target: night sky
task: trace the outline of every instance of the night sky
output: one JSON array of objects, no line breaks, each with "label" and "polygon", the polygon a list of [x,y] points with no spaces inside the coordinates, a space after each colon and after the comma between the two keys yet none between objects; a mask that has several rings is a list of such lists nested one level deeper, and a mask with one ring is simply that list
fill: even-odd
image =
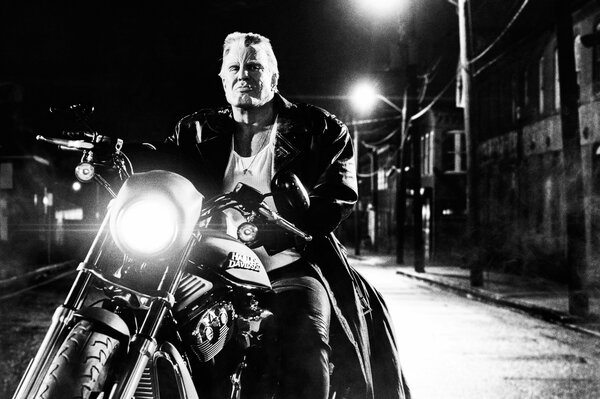
[{"label": "night sky", "polygon": [[394,15],[376,20],[371,18],[352,0],[311,0],[295,1],[269,0],[235,1],[212,0],[159,6],[153,2],[134,5],[127,1],[114,5],[98,1],[62,2],[6,2],[1,6],[0,41],[0,81],[3,85],[2,106],[14,102],[19,114],[21,129],[31,134],[40,133],[53,134],[63,123],[47,113],[48,107],[79,103],[94,104],[96,111],[94,118],[95,126],[104,134],[131,139],[165,137],[180,117],[201,108],[225,104],[218,76],[222,42],[227,33],[234,31],[251,31],[263,34],[271,39],[280,65],[280,90],[284,95],[327,107],[336,114],[347,114],[348,105],[343,100],[327,101],[322,98],[347,94],[353,82],[367,72],[389,67],[388,43],[394,38]]}]

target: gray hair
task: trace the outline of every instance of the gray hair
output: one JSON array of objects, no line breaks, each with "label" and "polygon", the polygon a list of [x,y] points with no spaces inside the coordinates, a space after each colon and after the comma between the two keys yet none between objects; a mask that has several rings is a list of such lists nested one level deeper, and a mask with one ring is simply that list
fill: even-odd
[{"label": "gray hair", "polygon": [[[223,46],[223,60],[234,45],[243,43],[244,47],[248,47],[254,45],[263,49],[266,53],[269,65],[268,66],[275,75],[279,76],[278,64],[270,40],[266,37],[260,34],[252,33],[232,32],[225,38]],[[222,68],[219,74],[220,76],[222,73]]]}]

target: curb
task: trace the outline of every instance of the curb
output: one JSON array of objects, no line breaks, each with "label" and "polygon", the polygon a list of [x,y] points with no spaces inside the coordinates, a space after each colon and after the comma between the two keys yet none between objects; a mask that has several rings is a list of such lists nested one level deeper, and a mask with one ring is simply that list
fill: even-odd
[{"label": "curb", "polygon": [[39,281],[60,273],[72,268],[76,265],[76,261],[71,260],[55,264],[47,265],[21,275],[11,277],[0,281],[0,290],[5,291],[13,291],[36,283]]},{"label": "curb", "polygon": [[516,300],[508,300],[501,295],[477,288],[466,288],[455,285],[433,278],[417,275],[397,269],[395,274],[397,274],[443,288],[470,299],[474,299],[483,302],[490,303],[524,312],[530,315],[548,322],[555,323],[570,329],[588,334],[600,338],[600,332],[583,327],[576,324],[577,317],[566,314],[561,312]]}]

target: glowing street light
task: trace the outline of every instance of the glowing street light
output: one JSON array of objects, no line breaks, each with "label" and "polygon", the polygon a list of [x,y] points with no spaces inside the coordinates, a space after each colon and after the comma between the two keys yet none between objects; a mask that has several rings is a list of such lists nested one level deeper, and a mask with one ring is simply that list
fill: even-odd
[{"label": "glowing street light", "polygon": [[350,96],[351,101],[354,107],[358,112],[367,113],[372,110],[379,100],[385,103],[398,112],[404,115],[404,111],[390,100],[377,92],[375,83],[363,81],[354,86],[352,90]]},{"label": "glowing street light", "polygon": [[[405,206],[406,202],[405,191],[405,175],[408,170],[408,166],[403,171],[403,156],[405,139],[408,132],[409,121],[407,117],[407,97],[405,92],[404,101],[402,108],[398,106],[390,100],[377,92],[374,84],[366,81],[363,81],[355,86],[351,93],[350,99],[355,109],[359,112],[366,112],[373,109],[377,101],[382,101],[400,114],[402,121],[400,127],[400,137],[396,171],[398,171],[396,197],[395,203],[397,226],[404,226],[405,220]],[[404,231],[398,228],[397,237],[396,259],[398,263],[404,262]],[[358,212],[355,212],[355,252],[359,256],[359,247]],[[417,238],[415,241],[415,254],[419,254],[423,253],[423,247]],[[415,258],[415,270],[422,271],[423,267],[418,259],[424,258],[424,255]],[[354,142],[358,144],[358,129],[354,125]],[[358,156],[357,151],[355,155],[357,157],[355,161],[358,168]],[[374,186],[376,194],[377,188],[376,181]],[[415,207],[415,213],[418,213]],[[421,227],[418,231],[422,231]]]},{"label": "glowing street light", "polygon": [[357,0],[358,2],[366,11],[379,16],[385,16],[397,11],[403,8],[406,4],[408,0]]},{"label": "glowing street light", "polygon": [[72,190],[76,192],[80,191],[82,187],[81,183],[78,181],[74,181],[72,185]]},{"label": "glowing street light", "polygon": [[[397,263],[403,263],[403,250],[404,242],[403,233],[405,204],[405,191],[403,187],[405,180],[402,171],[402,167],[404,147],[404,139],[408,133],[412,120],[416,120],[417,110],[417,88],[416,61],[415,57],[418,53],[414,47],[416,43],[415,32],[415,10],[418,0],[359,0],[365,10],[375,15],[382,23],[384,19],[404,19],[400,16],[407,13],[406,40],[406,63],[407,85],[405,91],[404,103],[402,109],[384,97],[379,95],[377,97],[400,113],[402,117],[402,121],[397,159],[399,172],[397,180],[396,209],[396,222],[399,227],[397,237]],[[412,179],[416,194],[413,199],[414,243],[414,259],[415,271],[424,273],[424,261],[423,228],[422,224],[421,199],[419,195],[421,182],[420,163],[421,156],[420,151],[420,135],[417,123],[410,129],[413,141],[412,150],[412,158],[415,164],[414,175],[420,177]]]},{"label": "glowing street light", "polygon": [[356,110],[362,113],[367,113],[371,111],[374,107],[378,100],[379,95],[376,91],[375,86],[370,82],[363,81],[357,84],[353,89],[350,97],[352,103]]},{"label": "glowing street light", "polygon": [[[350,100],[357,112],[365,114],[369,112],[374,108],[378,101],[382,101],[390,106],[404,117],[404,113],[402,109],[397,106],[387,98],[377,92],[375,83],[367,81],[362,81],[354,86],[350,93]],[[374,212],[374,234],[372,235],[374,247],[377,248],[378,222],[377,224],[378,210],[378,188],[377,179],[375,172],[378,168],[377,150],[371,150],[371,173],[372,205]],[[354,214],[355,222],[355,254],[360,255],[360,243],[359,214],[357,209]],[[359,140],[358,127],[354,124],[354,141],[358,146]],[[355,153],[355,162],[357,169],[359,164],[358,159],[358,150]]]}]

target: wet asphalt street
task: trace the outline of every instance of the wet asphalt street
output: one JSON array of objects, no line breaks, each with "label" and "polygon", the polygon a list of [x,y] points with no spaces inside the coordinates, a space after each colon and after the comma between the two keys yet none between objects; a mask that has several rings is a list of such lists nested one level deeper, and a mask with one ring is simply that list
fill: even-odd
[{"label": "wet asphalt street", "polygon": [[[600,398],[600,343],[597,338],[563,328],[514,311],[474,301],[395,274],[395,268],[360,266],[359,270],[381,290],[393,315],[403,367],[415,398],[479,398],[573,398],[582,399]],[[10,398],[29,359],[35,352],[50,321],[53,311],[66,295],[69,283],[63,280],[0,302],[0,398]]]},{"label": "wet asphalt street", "polygon": [[415,398],[487,398],[570,398],[585,399],[600,398],[600,339],[574,331],[507,309],[471,300],[395,274],[395,268],[365,267],[359,269],[383,292],[394,319],[403,367]]}]

